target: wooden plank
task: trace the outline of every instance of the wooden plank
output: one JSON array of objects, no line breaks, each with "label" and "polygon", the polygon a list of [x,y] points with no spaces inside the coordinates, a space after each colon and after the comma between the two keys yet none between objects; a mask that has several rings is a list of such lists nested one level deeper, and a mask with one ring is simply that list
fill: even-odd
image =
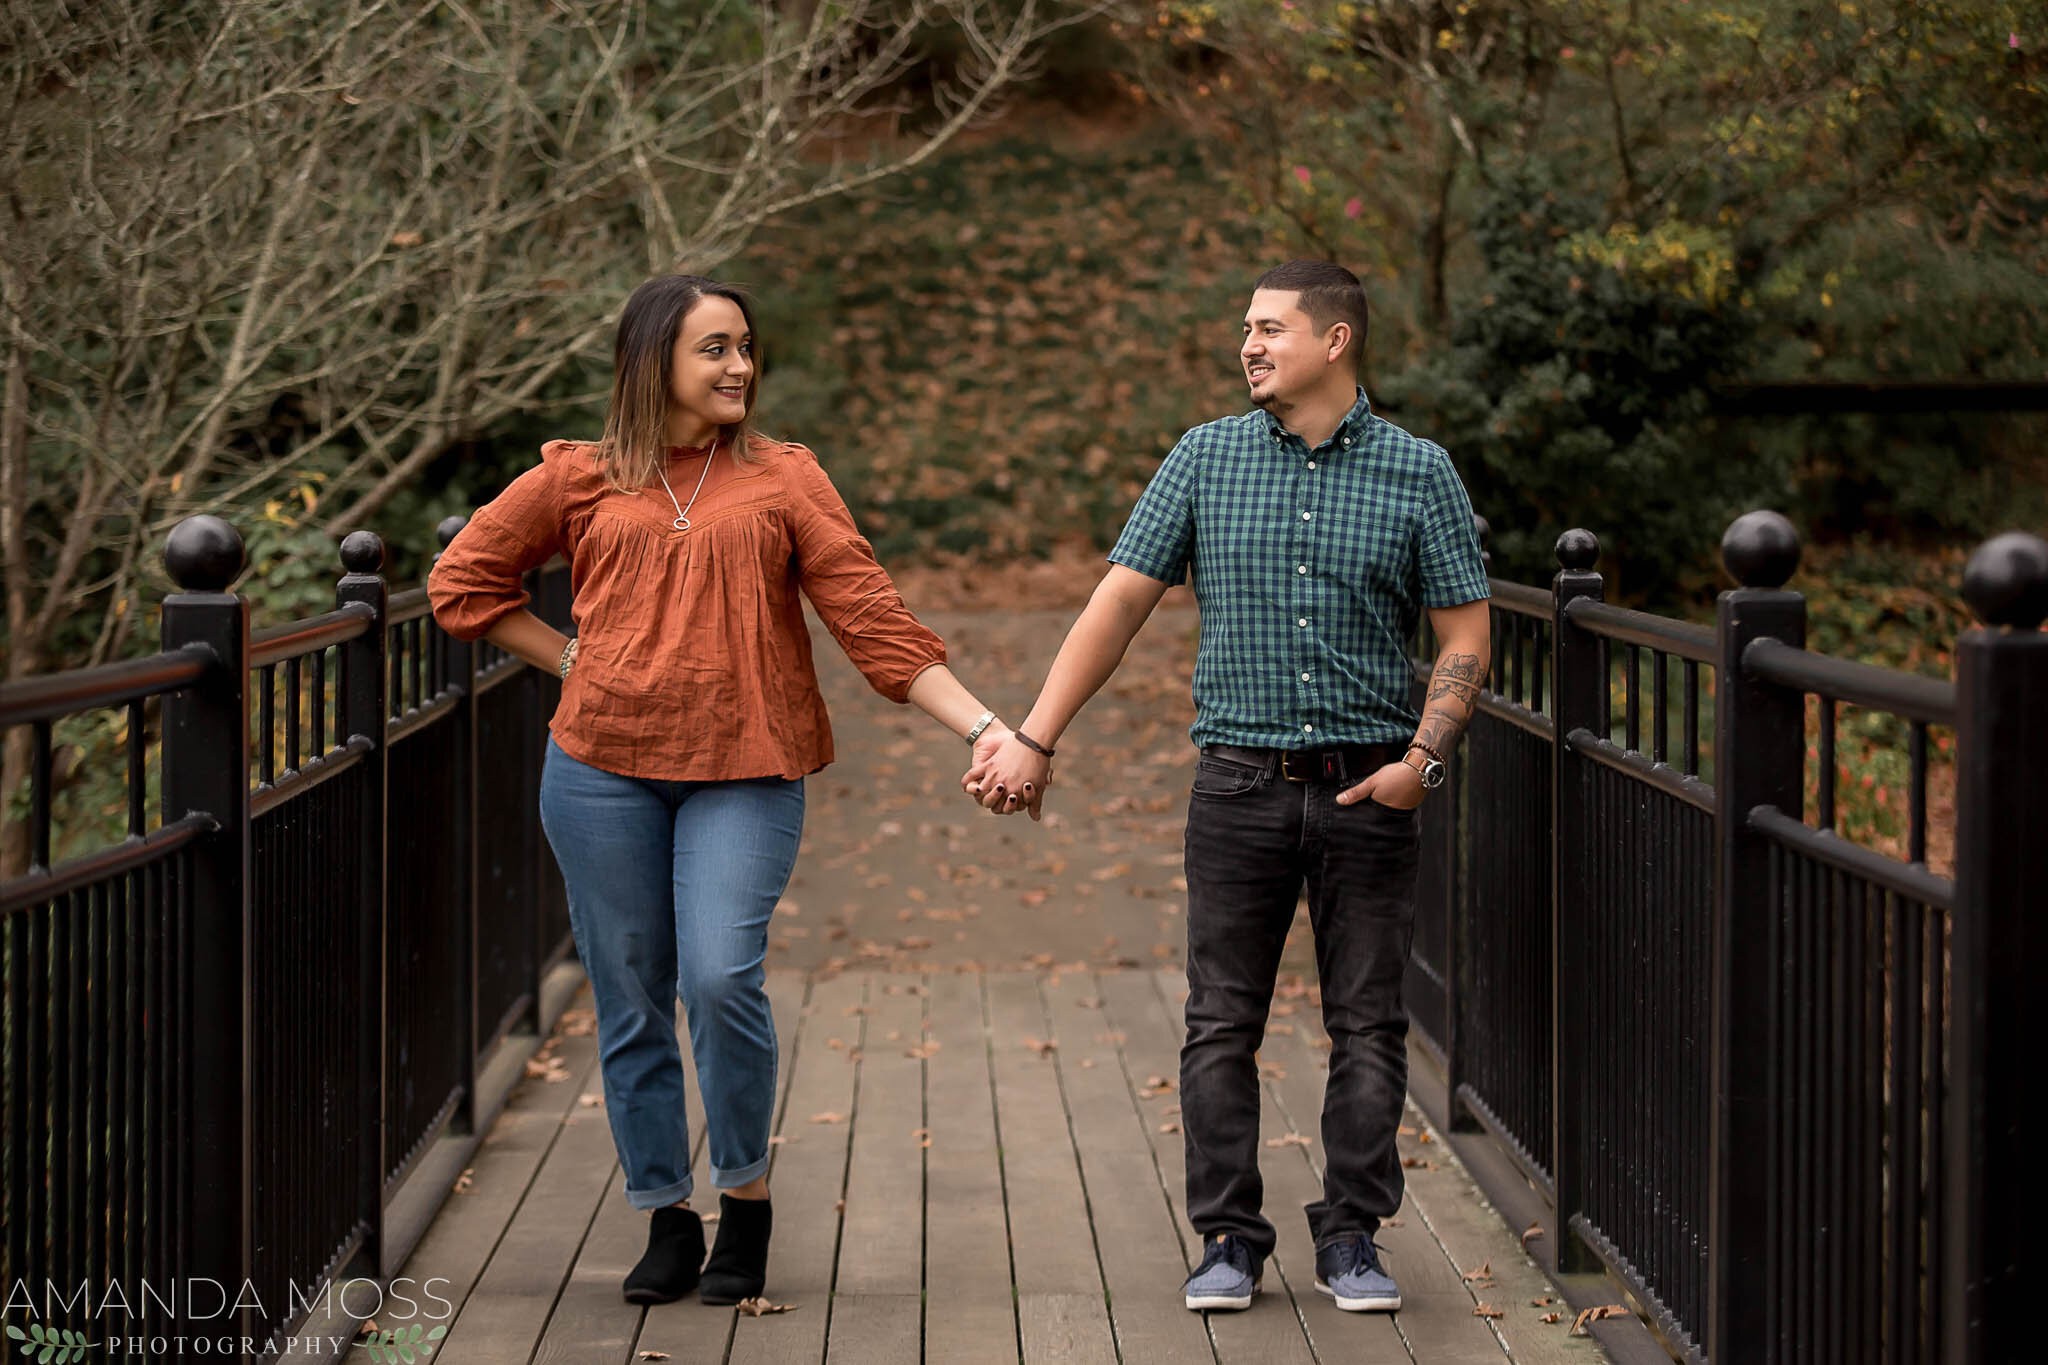
[{"label": "wooden plank", "polygon": [[[1592,1337],[1572,1338],[1567,1334],[1575,1314],[1511,1229],[1490,1209],[1475,1181],[1422,1111],[1411,1100],[1404,1125],[1416,1131],[1398,1138],[1404,1158],[1434,1163],[1407,1169],[1409,1203],[1419,1214],[1460,1275],[1486,1270],[1492,1284],[1472,1283],[1472,1291],[1504,1314],[1492,1323],[1510,1358],[1520,1365],[1585,1365],[1608,1358],[1600,1343]],[[1542,1317],[1549,1312],[1560,1314],[1557,1323],[1543,1323]]]},{"label": "wooden plank", "polygon": [[[1128,1075],[1136,1086],[1147,1134],[1184,1243],[1187,1270],[1199,1261],[1199,1242],[1186,1216],[1184,1138],[1180,1131],[1179,1054],[1184,1032],[1177,996],[1161,997],[1149,972],[1102,973],[1097,984]],[[1215,1312],[1204,1314],[1219,1362],[1249,1361],[1265,1365],[1303,1365],[1315,1357],[1302,1322],[1303,1298],[1312,1298],[1312,1262],[1304,1273],[1287,1252],[1283,1218],[1275,1220],[1284,1240],[1266,1266],[1260,1297],[1244,1312]],[[1167,1092],[1147,1083],[1156,1078],[1175,1086]],[[1391,1361],[1405,1359],[1403,1353],[1369,1357]],[[1181,1304],[1177,1283],[1171,1302]]]},{"label": "wooden plank", "polygon": [[994,1101],[980,975],[946,974],[929,978],[926,1006],[926,1095],[930,1148],[926,1150],[926,1236],[925,1359],[935,1365],[1015,1365],[1020,1355],[1006,1219],[999,1212],[1004,1208],[1003,1179],[994,1126]]},{"label": "wooden plank", "polygon": [[837,1293],[833,1297],[827,1360],[835,1365],[902,1365],[920,1360],[921,1293],[907,1293]]},{"label": "wooden plank", "polygon": [[1080,1170],[1071,1139],[1056,1061],[1047,1045],[1047,1025],[1036,978],[1026,973],[997,973],[987,978],[992,1068],[996,1086],[998,1135],[1002,1152],[1023,1357],[1027,1361],[1114,1362],[1117,1358]]},{"label": "wooden plank", "polygon": [[811,1114],[828,1111],[856,1113],[857,1060],[862,1044],[868,978],[843,976],[814,983],[794,1059],[771,1169],[776,1220],[766,1294],[772,1302],[794,1304],[794,1311],[757,1318],[737,1314],[730,1359],[738,1365],[770,1361],[818,1361],[823,1357],[831,1313],[831,1289],[840,1240],[840,1205],[844,1195],[850,1124],[813,1125],[808,1121]]},{"label": "wooden plank", "polygon": [[[923,1058],[917,1054],[923,1035],[924,988],[913,979],[889,978],[870,982],[856,1113],[853,1118],[845,1197],[843,1246],[834,1287],[835,1295],[920,1295],[923,1289],[924,1117]],[[913,1336],[915,1340],[921,1315],[913,1316]],[[810,1116],[797,1114],[798,1126]]]},{"label": "wooden plank", "polygon": [[[1477,1302],[1412,1201],[1405,1197],[1399,1211],[1375,1236],[1388,1270],[1399,1282],[1404,1306],[1393,1319],[1415,1360],[1435,1365],[1499,1365],[1507,1356],[1488,1320],[1473,1314]],[[1284,1074],[1268,1074],[1267,1083],[1292,1129],[1310,1141],[1299,1149],[1314,1177],[1311,1193],[1319,1186],[1325,1159],[1320,1118],[1328,1066],[1328,1051],[1316,1044],[1325,1037],[1314,1009],[1305,1007],[1287,1020],[1295,1027],[1291,1033],[1269,1036],[1265,1059],[1279,1066]],[[1348,1319],[1383,1318],[1378,1314],[1341,1314]],[[1319,1331],[1314,1317],[1310,1317],[1311,1332]]]},{"label": "wooden plank", "polygon": [[569,1106],[562,1119],[560,1131],[470,1295],[464,1302],[448,1338],[435,1358],[439,1365],[498,1365],[505,1360],[526,1360],[544,1332],[549,1314],[573,1264],[582,1235],[594,1215],[616,1164],[611,1132],[601,1108],[585,1108],[576,1102],[582,1088],[558,1083],[568,1094]]},{"label": "wooden plank", "polygon": [[467,1192],[453,1193],[413,1249],[399,1275],[413,1279],[423,1309],[440,1310],[432,1295],[457,1305],[441,1349],[450,1350],[459,1337],[463,1311],[549,1152],[563,1134],[563,1121],[581,1093],[597,1084],[597,1042],[594,1036],[563,1038],[555,1052],[568,1072],[569,1080],[551,1084],[533,1078],[522,1082],[507,1101],[496,1122],[479,1144],[471,1166]]},{"label": "wooden plank", "polygon": [[1101,1247],[1115,1249],[1101,1258],[1113,1326],[1125,1361],[1213,1359],[1212,1344],[1202,1316],[1186,1309],[1181,1286],[1187,1271],[1173,1204],[1163,1187],[1140,1105],[1127,1081],[1117,1047],[1105,1038],[1098,984],[1088,975],[1066,973],[1046,980],[1044,993],[1075,1143],[1089,1195],[1095,1235]]}]

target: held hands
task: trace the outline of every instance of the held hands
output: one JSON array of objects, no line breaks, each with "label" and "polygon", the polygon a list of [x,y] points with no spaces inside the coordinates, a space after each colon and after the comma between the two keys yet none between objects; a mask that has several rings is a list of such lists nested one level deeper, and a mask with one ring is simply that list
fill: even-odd
[{"label": "held hands", "polygon": [[1009,729],[993,725],[974,746],[975,761],[962,779],[962,788],[973,800],[995,814],[1010,814],[1027,809],[1033,820],[1042,820],[1041,807],[1044,795],[1052,780],[1050,760],[1016,740]]},{"label": "held hands", "polygon": [[1337,798],[1339,804],[1349,806],[1369,798],[1377,803],[1402,811],[1415,809],[1422,803],[1425,793],[1420,774],[1414,766],[1404,761],[1397,760],[1380,768],[1361,782],[1343,791]]}]

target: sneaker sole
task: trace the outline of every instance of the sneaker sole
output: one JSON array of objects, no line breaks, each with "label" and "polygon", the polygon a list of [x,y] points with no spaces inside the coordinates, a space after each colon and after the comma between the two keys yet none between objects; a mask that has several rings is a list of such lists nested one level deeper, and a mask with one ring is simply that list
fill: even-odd
[{"label": "sneaker sole", "polygon": [[1185,1306],[1192,1311],[1215,1310],[1248,1310],[1253,1298],[1259,1293],[1260,1286],[1256,1283],[1249,1294],[1238,1296],[1210,1295],[1185,1295]]},{"label": "sneaker sole", "polygon": [[1399,1295],[1372,1297],[1348,1297],[1339,1295],[1328,1285],[1319,1279],[1314,1283],[1316,1291],[1333,1299],[1339,1310],[1356,1312],[1375,1311],[1399,1311],[1403,1305]]}]

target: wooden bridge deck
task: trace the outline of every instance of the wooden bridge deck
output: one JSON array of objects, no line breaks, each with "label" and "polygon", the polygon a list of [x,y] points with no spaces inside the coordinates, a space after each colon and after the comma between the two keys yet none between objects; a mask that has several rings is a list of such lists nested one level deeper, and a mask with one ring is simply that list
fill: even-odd
[{"label": "wooden bridge deck", "polygon": [[[1536,1266],[1412,1105],[1401,1137],[1410,1199],[1378,1237],[1408,1305],[1397,1315],[1344,1314],[1313,1291],[1313,1253],[1299,1208],[1319,1192],[1319,1110],[1327,1050],[1314,1007],[1281,1001],[1262,1057],[1267,1207],[1281,1234],[1260,1299],[1244,1314],[1186,1312],[1177,1294],[1196,1241],[1184,1218],[1176,1090],[1182,982],[1176,971],[770,974],[783,1059],[772,1177],[777,1219],[767,1299],[790,1310],[756,1317],[687,1300],[646,1309],[622,1302],[619,1284],[644,1247],[646,1217],[627,1206],[604,1110],[586,987],[480,1146],[463,1187],[449,1197],[402,1270],[423,1320],[450,1324],[435,1365],[634,1361],[1022,1362],[1423,1362],[1427,1365],[1605,1360],[1597,1340],[1567,1337],[1572,1315]],[[713,1211],[698,1132],[699,1209]],[[394,1307],[377,1325],[406,1326]]]}]

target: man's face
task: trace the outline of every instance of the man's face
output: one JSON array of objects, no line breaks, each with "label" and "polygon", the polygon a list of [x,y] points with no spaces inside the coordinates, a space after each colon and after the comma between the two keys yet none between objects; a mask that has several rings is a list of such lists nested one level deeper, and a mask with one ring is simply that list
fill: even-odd
[{"label": "man's face", "polygon": [[1261,408],[1286,407],[1322,382],[1329,368],[1329,333],[1318,336],[1308,315],[1300,309],[1298,291],[1256,290],[1246,313],[1240,357],[1252,401]]}]

